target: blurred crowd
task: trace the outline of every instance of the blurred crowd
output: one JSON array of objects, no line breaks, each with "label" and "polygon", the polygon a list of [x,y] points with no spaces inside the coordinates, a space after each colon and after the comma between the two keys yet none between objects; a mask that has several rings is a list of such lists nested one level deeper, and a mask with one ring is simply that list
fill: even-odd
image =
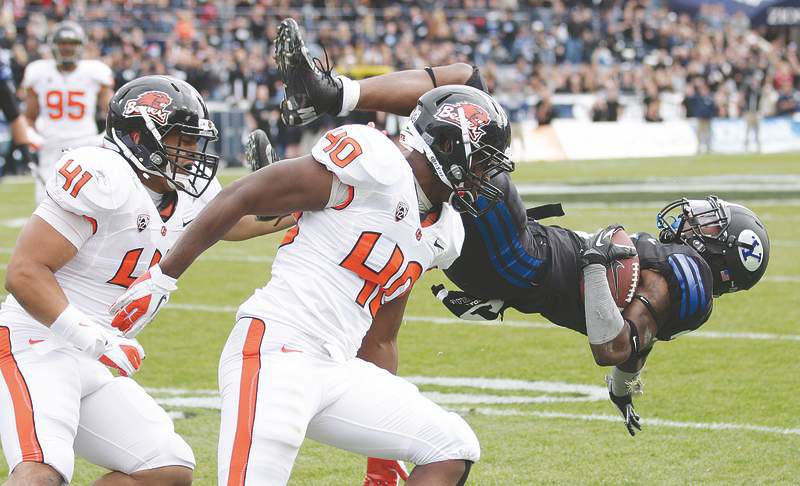
[{"label": "blurred crowd", "polygon": [[562,106],[564,95],[593,94],[589,118],[599,121],[622,118],[626,104],[635,99],[644,120],[660,121],[665,112],[661,105],[668,99],[680,108],[680,116],[703,118],[791,114],[800,108],[800,62],[797,45],[778,38],[771,40],[751,28],[745,15],[728,16],[721,7],[706,6],[693,16],[668,11],[663,0],[499,0],[355,1],[187,0],[21,1],[3,3],[1,36],[12,54],[12,66],[18,81],[27,62],[48,55],[46,37],[56,21],[66,18],[80,20],[90,40],[85,55],[104,59],[115,71],[117,86],[142,74],[169,73],[186,79],[212,100],[243,103],[252,108],[252,121],[278,129],[276,105],[282,94],[272,54],[272,44],[279,21],[290,15],[300,22],[315,55],[324,59],[322,45],[338,71],[357,77],[381,72],[463,61],[479,64],[492,91],[516,119],[533,117],[541,124],[559,116],[571,116]]}]

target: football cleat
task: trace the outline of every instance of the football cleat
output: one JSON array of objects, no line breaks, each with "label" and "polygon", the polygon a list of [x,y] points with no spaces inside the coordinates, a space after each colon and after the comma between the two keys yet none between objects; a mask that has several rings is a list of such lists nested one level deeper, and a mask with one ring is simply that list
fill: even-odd
[{"label": "football cleat", "polygon": [[277,156],[266,133],[260,129],[256,129],[248,135],[245,145],[245,165],[253,172],[272,164],[277,161]]},{"label": "football cleat", "polygon": [[326,65],[324,69],[319,58],[311,58],[301,35],[300,28],[294,19],[289,18],[282,21],[278,29],[278,34],[275,45],[275,57],[279,73],[285,88],[285,98],[281,104],[281,114],[285,123],[290,126],[300,126],[308,124],[327,114],[335,116],[342,110],[342,84],[336,77],[325,53]]},{"label": "football cleat", "polygon": [[403,461],[380,459],[370,457],[368,460],[367,472],[362,486],[398,486],[401,479],[404,481],[408,481],[409,473]]}]

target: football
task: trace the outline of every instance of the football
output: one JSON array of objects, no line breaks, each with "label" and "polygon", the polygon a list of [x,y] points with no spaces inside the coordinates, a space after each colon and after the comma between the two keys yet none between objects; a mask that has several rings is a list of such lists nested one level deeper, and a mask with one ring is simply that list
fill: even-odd
[{"label": "football", "polygon": [[[631,301],[634,295],[637,284],[638,286],[640,268],[638,256],[613,261],[607,270],[607,278],[612,295],[619,309],[624,309]],[[630,246],[634,246],[634,243],[624,230],[620,228],[613,234],[612,241],[617,244]],[[580,292],[581,298],[583,301],[584,293],[583,276],[581,272],[580,281]]]}]

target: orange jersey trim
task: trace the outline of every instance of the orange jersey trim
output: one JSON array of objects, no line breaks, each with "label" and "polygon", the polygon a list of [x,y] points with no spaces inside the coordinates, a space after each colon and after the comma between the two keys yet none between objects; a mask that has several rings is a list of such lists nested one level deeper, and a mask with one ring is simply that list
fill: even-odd
[{"label": "orange jersey trim", "polygon": [[348,185],[348,195],[346,200],[339,204],[333,207],[334,210],[342,210],[349,206],[352,201],[353,201],[354,197],[354,187]]},{"label": "orange jersey trim", "polygon": [[23,462],[44,462],[43,452],[36,432],[32,402],[27,384],[19,369],[18,365],[12,353],[9,328],[0,327],[0,370],[10,394],[14,411],[17,433]]},{"label": "orange jersey trim", "polygon": [[243,486],[245,483],[250,451],[252,445],[261,361],[260,347],[265,333],[265,325],[262,320],[253,318],[248,329],[242,353],[243,361],[242,366],[236,428],[232,451],[227,486]]}]

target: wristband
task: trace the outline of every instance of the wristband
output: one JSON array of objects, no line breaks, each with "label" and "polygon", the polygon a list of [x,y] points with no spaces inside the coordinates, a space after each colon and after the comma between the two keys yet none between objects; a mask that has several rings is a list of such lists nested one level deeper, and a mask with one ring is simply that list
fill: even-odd
[{"label": "wristband", "polygon": [[347,115],[356,109],[360,96],[360,85],[358,82],[344,76],[338,76],[337,79],[342,83],[342,106],[340,111],[337,116],[341,117]]},{"label": "wristband", "polygon": [[69,304],[50,326],[51,330],[81,351],[91,350],[97,345],[98,335],[90,329],[95,325],[81,312]]}]

